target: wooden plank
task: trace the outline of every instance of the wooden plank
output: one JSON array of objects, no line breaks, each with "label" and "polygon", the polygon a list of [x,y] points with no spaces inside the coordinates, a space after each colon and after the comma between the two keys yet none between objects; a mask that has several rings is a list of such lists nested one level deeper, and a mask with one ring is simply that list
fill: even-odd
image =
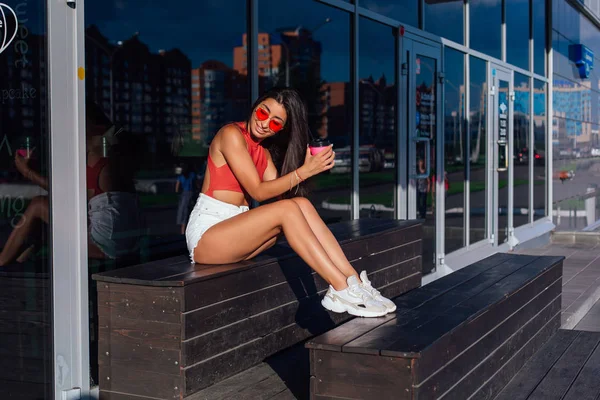
[{"label": "wooden plank", "polygon": [[139,396],[152,397],[162,399],[180,399],[182,391],[182,377],[135,369],[128,365],[113,362],[109,368],[100,368],[99,373],[99,377],[101,384],[101,390]]},{"label": "wooden plank", "polygon": [[[248,269],[234,274],[231,274],[200,283],[193,291],[186,291],[185,306],[187,311],[203,307],[267,287],[302,277],[312,276],[313,271],[300,257],[292,257],[257,268]],[[388,237],[385,242],[382,238],[372,238],[367,241],[361,241],[360,246],[364,247],[361,258],[370,253],[365,250],[372,242],[371,246],[381,246],[385,250],[412,241],[405,237],[402,230]],[[192,280],[190,276],[186,281]],[[350,258],[351,261],[357,258]]]},{"label": "wooden plank", "polygon": [[[421,358],[416,361],[416,367],[415,382],[419,392],[419,396],[423,398],[434,398],[437,393],[443,393],[451,388],[454,384],[471,371],[486,357],[493,352],[556,298],[560,296],[562,283],[559,278],[550,288],[537,295],[533,293],[529,295],[519,303],[521,307],[498,325],[488,324],[483,321],[478,321],[477,325],[492,328],[487,332],[478,335],[472,330],[481,330],[480,326],[471,330],[467,327],[460,332],[460,337],[452,341],[450,345],[445,346],[449,355],[438,349],[431,349],[429,360],[425,361]],[[437,362],[430,360],[443,354],[444,360]],[[444,365],[442,369],[436,370],[431,368],[440,364]],[[464,342],[470,342],[470,347],[465,347]],[[511,305],[512,310],[519,306]],[[456,353],[460,355],[452,358]]]},{"label": "wooden plank", "polygon": [[[448,400],[454,399],[462,400],[472,395],[478,399],[492,399],[512,378],[527,360],[557,331],[560,324],[560,296],[538,314],[485,359],[474,369],[464,377],[449,391],[438,396]],[[541,334],[539,342],[534,338]]]},{"label": "wooden plank", "polygon": [[[291,302],[296,302],[327,289],[327,283],[315,273],[309,276],[290,280],[228,300],[194,310],[183,314],[183,322],[185,329],[185,338],[190,338],[236,322],[254,315],[273,309]],[[366,270],[369,275],[381,269],[396,264],[393,268],[400,276],[390,276],[391,282],[420,271],[420,260],[412,258],[406,267],[407,260],[416,253],[417,243],[413,243],[357,260],[352,264],[356,267]],[[187,299],[193,298],[204,292],[203,283],[185,287]],[[387,282],[373,282],[376,287],[383,286]],[[219,281],[215,281],[214,286],[220,286]]]},{"label": "wooden plank", "polygon": [[[315,334],[335,326],[332,314],[323,308],[321,304],[321,298],[326,289],[321,292],[296,302],[291,302],[287,304],[239,321],[235,323],[191,339],[182,341],[183,367],[194,364],[235,347],[262,337],[280,329],[295,323]],[[402,278],[414,274],[421,265],[414,259],[396,267],[388,268],[373,275],[374,282],[381,281],[395,281],[395,278]]]},{"label": "wooden plank", "polygon": [[528,398],[532,400],[541,400],[562,399],[569,389],[586,362],[600,341],[600,334],[589,332],[581,332],[575,339],[561,357]]},{"label": "wooden plank", "polygon": [[[191,394],[248,368],[256,364],[265,358],[281,350],[297,343],[312,335],[322,333],[323,331],[313,332],[294,323],[294,324],[261,338],[232,349],[212,358],[184,368],[184,373],[186,377],[186,394]],[[382,293],[393,290],[402,290],[407,286],[415,285],[415,279],[420,280],[420,275],[415,275],[414,277],[406,278],[387,287]],[[346,314],[336,314],[330,313],[328,317],[337,325],[351,317]],[[316,321],[314,325],[319,326],[323,329],[328,329],[329,327]]]},{"label": "wooden plank", "polygon": [[537,353],[532,357],[514,379],[502,390],[498,396],[497,400],[526,400],[533,391],[556,362],[563,354],[579,334],[579,331],[563,330],[559,330],[555,336]]},{"label": "wooden plank", "polygon": [[100,319],[108,312],[112,315],[117,315],[124,318],[177,323],[180,323],[180,315],[183,305],[183,288],[161,288],[132,285],[110,284],[108,290],[104,289],[100,289],[97,296],[99,315]]},{"label": "wooden plank", "polygon": [[388,399],[393,400],[410,399],[412,394],[412,386],[410,376],[410,360],[391,357],[385,357],[315,350],[311,350],[315,361],[315,373],[311,385],[313,395],[350,399]]},{"label": "wooden plank", "polygon": [[[381,351],[390,351],[384,355],[404,357],[409,352],[414,351],[415,343],[422,343],[422,339],[415,336],[424,334],[432,343],[447,332],[440,329],[436,330],[437,336],[433,335],[433,332],[423,332],[422,326],[431,326],[433,321],[442,318],[448,318],[448,314],[454,315],[457,307],[484,292],[513,274],[536,259],[529,257],[524,258],[516,257],[507,260],[491,268],[429,302],[425,303],[417,308],[397,310],[397,319],[380,326],[343,346],[343,352],[355,352],[365,354],[377,354]],[[401,342],[402,349],[396,349],[394,343]],[[419,333],[413,332],[419,328]]]},{"label": "wooden plank", "polygon": [[404,331],[402,336],[398,335],[397,340],[391,344],[381,348],[381,355],[402,356],[419,353],[444,336],[449,335],[463,323],[480,315],[509,295],[534,280],[544,272],[550,269],[554,270],[556,278],[562,274],[562,257],[543,257],[521,268],[470,299],[452,308],[447,315],[439,316],[425,325],[420,326],[416,330]]},{"label": "wooden plank", "polygon": [[132,396],[131,394],[101,390],[100,391],[99,396],[99,400],[155,400],[159,399],[155,397],[140,396],[138,395]]},{"label": "wooden plank", "polygon": [[[553,300],[561,295],[561,279],[559,267],[546,272],[536,279],[503,298],[479,316],[468,321],[459,328],[447,333],[421,353],[419,361],[419,368],[416,374],[416,381],[420,382],[446,364],[463,351],[470,348],[476,340],[482,338],[489,332],[491,328],[501,323],[530,301],[540,295],[542,296],[542,303],[536,303],[537,309],[533,309],[530,317],[511,327],[512,333]],[[474,359],[481,359],[482,350],[479,354],[474,352]]]},{"label": "wooden plank", "polygon": [[[564,400],[573,400],[594,399],[600,396],[600,375],[600,346],[597,346],[581,370],[579,374],[564,397]],[[600,339],[600,333],[594,334]]]},{"label": "wooden plank", "polygon": [[445,293],[466,282],[489,269],[501,263],[510,257],[507,253],[499,253],[459,270],[418,289],[410,292],[393,301],[398,305],[401,305],[402,309],[393,314],[388,314],[385,318],[369,319],[356,318],[307,342],[306,348],[324,349],[332,351],[342,351],[342,346],[363,335],[371,331],[377,327],[396,318],[396,314],[400,315],[408,309],[416,308],[430,301],[432,301]]}]

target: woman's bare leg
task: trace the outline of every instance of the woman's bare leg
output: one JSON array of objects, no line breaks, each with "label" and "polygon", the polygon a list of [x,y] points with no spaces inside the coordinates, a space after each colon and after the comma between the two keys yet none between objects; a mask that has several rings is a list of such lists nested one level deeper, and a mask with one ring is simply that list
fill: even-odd
[{"label": "woman's bare leg", "polygon": [[48,198],[44,196],[34,197],[17,225],[11,233],[0,255],[0,266],[3,266],[16,260],[22,250],[23,245],[38,221],[42,221],[48,224],[49,218]]},{"label": "woman's bare leg", "polygon": [[346,277],[336,266],[329,257],[310,227],[300,208],[293,200],[283,200],[259,207],[219,223],[211,228],[203,235],[194,252],[194,260],[199,263],[216,264],[224,264],[236,262],[254,257],[259,252],[273,245],[278,235],[283,232],[290,245],[302,259],[322,277],[338,291],[347,288]]},{"label": "woman's bare leg", "polygon": [[301,197],[297,197],[292,199],[300,208],[306,219],[311,229],[326,252],[329,257],[340,271],[347,277],[355,275],[358,277],[358,273],[352,266],[343,252],[338,242],[330,230],[321,218],[312,204],[308,199]]}]

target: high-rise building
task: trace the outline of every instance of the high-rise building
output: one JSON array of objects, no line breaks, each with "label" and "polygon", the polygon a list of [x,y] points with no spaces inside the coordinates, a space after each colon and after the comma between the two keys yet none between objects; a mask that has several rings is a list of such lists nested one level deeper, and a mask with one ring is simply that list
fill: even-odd
[{"label": "high-rise building", "polygon": [[111,43],[95,26],[90,26],[86,31],[86,86],[87,98],[101,106],[114,123],[124,126],[133,134],[142,135],[151,153],[155,155],[167,156],[175,139],[191,135],[191,62],[187,56],[177,49],[152,53],[147,46],[136,36],[116,45]]}]

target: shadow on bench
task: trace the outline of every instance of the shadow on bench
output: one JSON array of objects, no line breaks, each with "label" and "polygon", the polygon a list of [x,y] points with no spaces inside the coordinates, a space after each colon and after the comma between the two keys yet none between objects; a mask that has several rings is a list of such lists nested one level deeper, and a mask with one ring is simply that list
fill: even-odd
[{"label": "shadow on bench", "polygon": [[501,254],[497,254],[406,294],[395,300],[398,307],[396,314],[377,319],[354,319],[308,342],[306,346],[310,349],[312,399],[338,398],[351,399],[465,399],[469,398],[492,399],[508,382],[523,365],[560,327],[562,264],[563,257],[541,257]]},{"label": "shadow on bench", "polygon": [[[94,275],[98,285],[100,398],[114,398],[117,394],[166,399],[185,397],[250,367],[272,354],[291,346],[313,335],[323,333],[350,317],[327,312],[320,306],[320,299],[328,285],[310,269],[284,242],[254,260],[230,265],[193,265],[186,255]],[[389,297],[397,296],[419,286],[421,281],[421,226],[418,222],[374,220],[367,219],[335,224],[330,228],[340,242],[345,253],[357,270],[367,270],[374,285]]]}]

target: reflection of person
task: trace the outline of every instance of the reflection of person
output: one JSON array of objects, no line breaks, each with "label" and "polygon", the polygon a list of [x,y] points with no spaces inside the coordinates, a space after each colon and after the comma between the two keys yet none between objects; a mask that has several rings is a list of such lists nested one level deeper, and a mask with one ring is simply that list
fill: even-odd
[{"label": "reflection of person", "polygon": [[[95,104],[88,104],[86,118],[87,162],[86,166],[89,226],[88,253],[90,258],[116,258],[137,249],[139,230],[138,208],[133,181],[133,162],[132,152],[126,149],[127,141],[125,135],[117,139],[115,128]],[[33,198],[23,216],[10,235],[0,255],[0,267],[15,261],[23,262],[30,251],[31,247],[24,251],[23,247],[39,222],[49,223],[49,208],[47,195]],[[15,162],[18,171],[28,180],[48,191],[48,179],[30,168],[28,159],[16,153]]]},{"label": "reflection of person", "polygon": [[181,234],[185,234],[185,229],[189,212],[189,206],[193,196],[195,187],[197,183],[196,175],[193,171],[190,165],[185,165],[181,173],[178,177],[176,183],[175,192],[179,193],[181,189],[177,213],[177,224],[181,226]]},{"label": "reflection of person", "polygon": [[[247,121],[223,126],[210,145],[208,164],[202,191],[190,216],[186,236],[190,256],[194,262],[212,264],[226,264],[250,259],[274,245],[282,233],[300,257],[330,284],[322,304],[331,311],[369,317],[380,316],[395,309],[395,305],[377,292],[371,285],[364,272],[359,276],[347,259],[338,243],[307,198],[296,196],[302,189],[300,182],[334,167],[334,154],[331,147],[312,157],[307,146],[309,136],[306,107],[295,90],[285,88],[272,90],[257,100]],[[261,202],[281,197],[285,198],[248,210],[251,199]]]},{"label": "reflection of person", "polygon": [[[430,191],[431,187],[431,180],[428,178],[418,178],[417,181],[417,208],[419,215],[419,219],[425,219],[427,210],[427,196]],[[422,175],[426,173],[426,168],[424,160],[421,158],[419,158],[417,168],[417,174]]]}]

